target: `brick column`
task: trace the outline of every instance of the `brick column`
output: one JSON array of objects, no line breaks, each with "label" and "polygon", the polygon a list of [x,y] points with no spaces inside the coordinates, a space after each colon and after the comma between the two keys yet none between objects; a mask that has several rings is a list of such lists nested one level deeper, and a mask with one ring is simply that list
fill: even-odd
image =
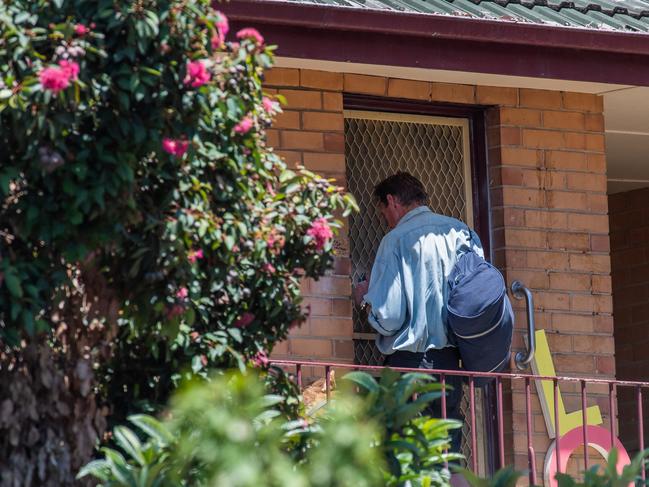
[{"label": "brick column", "polygon": [[[493,109],[489,113],[489,150],[495,261],[504,271],[508,281],[521,280],[534,292],[536,328],[545,328],[557,374],[613,378],[615,374],[611,288],[602,103],[601,97],[586,94],[520,89],[517,100]],[[522,382],[516,382],[511,391],[512,423],[511,430],[515,467],[527,469],[527,453],[524,391]],[[534,396],[532,406],[535,415],[533,444],[540,475],[549,442],[538,399]],[[590,385],[588,389],[589,405],[598,404],[608,423],[607,389]],[[560,384],[567,411],[580,410],[581,404],[578,388],[571,384]],[[514,301],[517,323],[513,347],[524,348],[523,337],[525,322],[524,302]]]}]

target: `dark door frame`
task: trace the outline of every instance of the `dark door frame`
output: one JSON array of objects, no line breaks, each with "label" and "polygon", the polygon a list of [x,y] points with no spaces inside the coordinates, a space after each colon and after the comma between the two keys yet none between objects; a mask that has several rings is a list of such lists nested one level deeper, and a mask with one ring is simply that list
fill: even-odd
[{"label": "dark door frame", "polygon": [[[467,119],[469,123],[469,137],[471,164],[474,228],[480,237],[486,258],[490,260],[491,255],[490,235],[491,237],[489,190],[486,127],[486,111],[489,107],[484,106],[436,103],[414,100],[366,95],[343,93],[343,106],[345,110],[361,110],[449,117]],[[488,449],[486,447],[487,472],[491,474],[505,465],[498,465],[497,453],[498,449],[496,394],[495,384],[485,387],[485,425]]]}]

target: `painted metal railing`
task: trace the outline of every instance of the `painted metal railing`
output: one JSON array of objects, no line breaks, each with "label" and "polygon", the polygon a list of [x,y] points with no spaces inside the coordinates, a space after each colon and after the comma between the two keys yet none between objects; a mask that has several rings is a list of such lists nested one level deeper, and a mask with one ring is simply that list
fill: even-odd
[{"label": "painted metal railing", "polygon": [[[643,417],[643,389],[649,388],[649,382],[621,381],[617,380],[571,377],[532,375],[516,373],[497,373],[401,368],[392,369],[401,372],[417,372],[437,375],[444,392],[446,388],[446,378],[451,375],[467,377],[469,394],[470,410],[469,416],[471,435],[471,447],[473,452],[477,451],[475,399],[476,391],[475,381],[479,378],[492,378],[495,383],[497,419],[498,465],[505,466],[505,443],[503,395],[503,381],[509,380],[513,382],[519,381],[524,383],[529,481],[532,485],[538,485],[535,448],[532,441],[533,435],[533,415],[531,403],[532,394],[531,381],[542,380],[552,381],[554,392],[554,420],[556,464],[556,471],[561,471],[561,433],[560,394],[559,387],[560,383],[576,383],[580,385],[581,403],[583,445],[589,445],[589,429],[587,425],[587,385],[605,385],[608,389],[608,401],[611,419],[609,427],[611,444],[615,445],[617,436],[615,398],[619,388],[628,387],[634,389],[637,411],[639,451],[645,448]],[[359,370],[371,372],[379,372],[385,367],[329,362],[285,360],[272,360],[272,364],[294,372],[298,387],[303,388],[303,368],[308,367],[324,368],[326,397],[329,402],[331,395],[331,370],[336,369]],[[479,472],[478,456],[473,454],[471,467],[474,472]],[[444,393],[441,398],[442,417],[446,419],[446,399]],[[589,464],[588,449],[584,449],[584,468],[588,470]],[[643,481],[645,476],[643,467],[642,472]]]}]

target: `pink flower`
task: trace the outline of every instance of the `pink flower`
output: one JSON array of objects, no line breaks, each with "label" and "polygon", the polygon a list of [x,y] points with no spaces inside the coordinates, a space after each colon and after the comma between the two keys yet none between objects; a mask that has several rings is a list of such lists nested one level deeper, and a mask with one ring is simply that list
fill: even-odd
[{"label": "pink flower", "polygon": [[75,35],[76,34],[80,36],[83,36],[89,33],[90,29],[84,25],[82,24],[76,24],[74,28]]},{"label": "pink flower", "polygon": [[188,253],[188,259],[191,263],[195,263],[198,260],[203,258],[204,256],[202,249],[197,249],[199,250],[193,251],[193,250]]},{"label": "pink flower", "polygon": [[241,40],[246,39],[250,39],[259,45],[263,45],[265,39],[261,35],[256,29],[252,28],[245,28],[236,33],[236,37]]},{"label": "pink flower", "polygon": [[211,78],[211,76],[205,65],[203,61],[199,60],[197,61],[192,61],[187,64],[187,73],[184,82],[187,85],[191,85],[191,87],[196,88],[201,86],[209,82]]},{"label": "pink flower", "polygon": [[182,157],[187,150],[189,145],[189,141],[177,139],[163,138],[162,145],[163,149],[168,153],[173,155],[177,157]]},{"label": "pink flower", "polygon": [[67,88],[70,84],[70,80],[76,80],[79,72],[79,67],[77,63],[73,61],[61,60],[58,67],[47,67],[40,71],[39,78],[42,87],[57,93]]},{"label": "pink flower", "polygon": [[76,80],[79,72],[79,65],[73,61],[61,60],[59,63],[60,68],[66,73],[69,79]]},{"label": "pink flower", "polygon": [[266,352],[264,351],[259,351],[251,360],[254,366],[260,368],[267,366],[269,363],[269,359]]},{"label": "pink flower", "polygon": [[219,19],[215,24],[217,31],[214,35],[211,40],[211,45],[212,49],[216,49],[222,46],[225,41],[226,36],[229,30],[229,25],[227,17],[221,12],[217,12]]},{"label": "pink flower", "polygon": [[176,297],[180,299],[184,299],[188,297],[188,289],[185,287],[181,287],[176,293]]},{"label": "pink flower", "polygon": [[239,319],[235,321],[234,326],[240,328],[244,328],[248,326],[254,321],[255,317],[252,313],[248,312],[245,312]]},{"label": "pink flower", "polygon": [[217,10],[217,14],[219,18],[220,19],[216,22],[216,26],[219,31],[219,32],[224,39],[225,37],[229,31],[229,25],[228,18],[222,12],[218,11]]},{"label": "pink flower", "polygon": [[277,108],[277,103],[272,100],[268,97],[264,96],[262,100],[262,104],[265,111],[270,115],[274,114],[276,112]]},{"label": "pink flower", "polygon": [[272,274],[276,272],[276,269],[271,263],[267,262],[262,265],[262,270],[267,273]]},{"label": "pink flower", "polygon": [[333,237],[333,233],[328,223],[326,218],[320,217],[315,220],[307,232],[307,235],[313,237],[317,250],[321,250],[328,241]]},{"label": "pink flower", "polygon": [[201,362],[203,366],[207,366],[208,362],[208,359],[206,355],[201,355],[200,358]]},{"label": "pink flower", "polygon": [[251,117],[247,116],[235,125],[234,130],[235,133],[242,134],[249,132],[253,125],[253,121]]}]

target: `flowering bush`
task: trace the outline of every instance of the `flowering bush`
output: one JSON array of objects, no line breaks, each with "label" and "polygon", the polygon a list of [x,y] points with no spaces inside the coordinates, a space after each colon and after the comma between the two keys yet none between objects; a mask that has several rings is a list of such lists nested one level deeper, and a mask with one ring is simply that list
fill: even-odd
[{"label": "flowering bush", "polygon": [[[1,374],[28,374],[29,368],[25,347],[47,345],[86,402],[98,389],[119,416],[138,401],[161,404],[182,374],[204,374],[209,366],[242,366],[267,352],[305,317],[300,306],[300,278],[321,276],[332,262],[334,232],[341,226],[332,215],[349,211],[356,205],[341,189],[305,170],[291,172],[265,143],[265,132],[280,104],[262,92],[263,71],[272,64],[272,49],[254,29],[241,30],[233,43],[226,17],[211,8],[209,0],[18,0],[0,3],[0,296],[0,337],[3,362],[25,364],[25,368],[0,366]],[[82,431],[91,431],[87,444],[104,428],[98,418]],[[13,422],[26,421],[39,431],[46,425],[25,413]],[[55,432],[65,427],[60,417],[52,422]],[[87,410],[72,403],[60,411]],[[28,458],[35,450],[13,448]],[[31,430],[26,426],[18,429],[26,436]],[[3,397],[12,397],[0,384]]]}]

